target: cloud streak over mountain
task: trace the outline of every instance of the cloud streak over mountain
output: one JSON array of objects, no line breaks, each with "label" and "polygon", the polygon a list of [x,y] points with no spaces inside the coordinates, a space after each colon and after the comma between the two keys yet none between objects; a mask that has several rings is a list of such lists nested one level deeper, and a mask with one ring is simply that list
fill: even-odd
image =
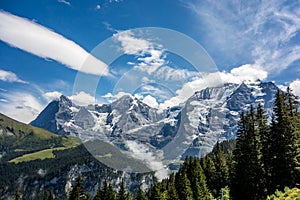
[{"label": "cloud streak over mountain", "polygon": [[[0,39],[5,42],[14,47],[18,48],[45,59],[52,59],[70,68],[84,73],[98,75],[108,75],[107,65],[90,54],[76,43],[49,29],[25,18],[22,18],[4,11],[0,11]],[[88,67],[82,67],[83,65],[86,66],[88,63]]]}]

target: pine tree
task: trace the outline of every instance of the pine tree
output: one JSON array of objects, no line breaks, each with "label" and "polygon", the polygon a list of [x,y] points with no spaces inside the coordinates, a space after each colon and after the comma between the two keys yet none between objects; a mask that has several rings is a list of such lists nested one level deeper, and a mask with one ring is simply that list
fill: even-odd
[{"label": "pine tree", "polygon": [[192,192],[190,183],[189,179],[188,179],[186,174],[183,169],[180,168],[180,169],[177,173],[175,177],[175,184],[178,196],[180,200],[192,200],[193,198],[193,192]]},{"label": "pine tree", "polygon": [[264,170],[263,166],[261,149],[262,149],[260,138],[258,125],[255,112],[252,106],[249,113],[245,117],[242,113],[238,134],[239,133],[237,141],[236,148],[234,151],[234,159],[235,163],[234,170],[234,174],[232,180],[232,199],[245,199],[254,200],[263,198],[265,195],[265,191]]},{"label": "pine tree", "polygon": [[262,157],[262,146],[260,134],[260,129],[264,128],[264,124],[262,124],[263,119],[258,119],[257,117],[261,115],[263,115],[263,110],[261,106],[259,107],[261,114],[257,115],[254,110],[252,106],[248,115],[249,119],[249,123],[248,138],[249,147],[248,152],[244,152],[249,154],[249,160],[246,172],[247,172],[248,178],[248,182],[247,182],[249,193],[250,194],[252,199],[258,199],[265,198],[266,196],[265,185],[265,181],[264,177],[265,175],[263,162]]},{"label": "pine tree", "polygon": [[147,200],[147,198],[144,194],[141,188],[140,187],[135,198],[135,200]]},{"label": "pine tree", "polygon": [[163,198],[163,194],[162,196],[161,188],[159,183],[154,183],[151,188],[149,194],[149,200],[159,200],[157,199],[162,200]]},{"label": "pine tree", "polygon": [[14,200],[22,200],[21,196],[18,190],[17,190],[14,195]]},{"label": "pine tree", "polygon": [[243,153],[244,145],[245,147],[246,133],[247,135],[246,128],[246,121],[244,112],[242,112],[240,118],[240,120],[238,126],[236,147],[233,153],[234,158],[233,159],[233,170],[231,180],[231,195],[233,199],[243,199],[243,195],[244,196],[242,191],[244,191],[247,189],[244,184],[239,184],[244,180],[245,180],[244,168],[247,164],[247,159]]},{"label": "pine tree", "polygon": [[206,184],[205,176],[202,168],[201,167],[199,159],[195,157],[188,157],[185,161],[183,167],[186,171],[184,172],[187,174],[187,178],[189,179],[191,187],[193,194],[193,199],[197,200],[204,199],[210,199],[210,194],[208,191]]},{"label": "pine tree", "polygon": [[174,173],[171,173],[169,177],[168,186],[167,185],[168,193],[168,200],[179,200],[179,198],[176,190],[175,183],[175,177]]},{"label": "pine tree", "polygon": [[[102,200],[116,200],[116,197],[112,184],[108,184],[107,180],[105,180],[102,187],[101,192],[98,193],[102,194],[97,196],[98,192],[98,190],[96,196],[94,197],[98,196],[96,197]],[[98,197],[101,196],[100,198]]]},{"label": "pine tree", "polygon": [[81,175],[79,174],[76,180],[76,181],[75,185],[70,193],[69,199],[72,200],[81,200],[85,199],[85,194],[83,190]]},{"label": "pine tree", "polygon": [[119,191],[117,195],[117,200],[128,200],[130,199],[129,196],[128,192],[126,192],[125,183],[123,179],[122,180],[120,184],[120,188]]},{"label": "pine tree", "polygon": [[108,185],[107,200],[116,200],[116,197],[112,184],[110,184]]},{"label": "pine tree", "polygon": [[101,200],[102,195],[102,191],[100,186],[99,186],[96,192],[96,194],[93,199],[94,200]]},{"label": "pine tree", "polygon": [[216,149],[214,153],[214,164],[216,171],[216,176],[215,189],[217,190],[218,194],[222,187],[223,188],[228,185],[228,169],[225,158],[224,154],[221,150],[219,142],[217,142],[216,147]]},{"label": "pine tree", "polygon": [[52,192],[50,190],[47,200],[54,200],[54,196]]},{"label": "pine tree", "polygon": [[207,155],[205,157],[201,158],[201,165],[203,169],[206,179],[207,186],[208,188],[212,193],[216,198],[218,195],[217,188],[216,184],[217,185],[219,180],[217,178],[215,165],[211,157]]},{"label": "pine tree", "polygon": [[92,194],[88,194],[86,198],[86,200],[92,200],[93,199],[91,195]]},{"label": "pine tree", "polygon": [[276,189],[282,190],[285,186],[294,187],[298,183],[300,178],[299,171],[300,156],[299,149],[300,141],[299,143],[300,133],[299,112],[297,112],[298,105],[295,96],[291,94],[290,89],[286,95],[280,91],[277,92],[274,109],[273,110],[274,114],[274,118],[271,125],[270,141],[271,141],[269,152],[271,155],[270,161],[272,166],[271,173],[271,180],[272,184],[269,189],[269,193],[275,192]]},{"label": "pine tree", "polygon": [[43,193],[43,200],[48,200],[48,194],[47,190],[44,190]]}]

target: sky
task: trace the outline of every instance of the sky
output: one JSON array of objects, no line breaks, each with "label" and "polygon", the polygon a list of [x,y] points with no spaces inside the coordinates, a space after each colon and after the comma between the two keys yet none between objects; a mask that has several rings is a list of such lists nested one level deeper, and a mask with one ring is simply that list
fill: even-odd
[{"label": "sky", "polygon": [[126,94],[132,95],[151,106],[161,110],[182,103],[196,91],[209,87],[218,86],[229,82],[238,83],[249,80],[273,81],[282,88],[290,86],[296,95],[300,95],[300,1],[296,0],[279,1],[275,0],[246,1],[228,0],[148,0],[88,0],[84,1],[68,0],[0,0],[0,112],[25,123],[32,121],[49,102],[63,94],[79,105],[98,104],[108,103]]}]

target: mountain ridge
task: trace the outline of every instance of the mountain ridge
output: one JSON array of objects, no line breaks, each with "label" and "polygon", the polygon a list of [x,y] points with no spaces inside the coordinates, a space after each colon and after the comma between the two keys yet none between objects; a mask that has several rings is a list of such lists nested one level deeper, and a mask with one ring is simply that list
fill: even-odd
[{"label": "mountain ridge", "polygon": [[[218,87],[211,87],[195,92],[184,104],[170,108],[160,112],[156,109],[151,107],[132,96],[126,95],[109,104],[98,105],[80,106],[70,103],[65,96],[51,102],[31,124],[41,128],[50,129],[57,134],[66,135],[76,135],[84,141],[92,139],[98,139],[112,143],[121,150],[134,154],[135,150],[129,145],[130,141],[134,141],[155,154],[163,153],[163,160],[173,160],[184,159],[186,155],[195,156],[199,156],[210,151],[216,142],[228,139],[234,139],[236,135],[238,121],[241,111],[247,111],[253,104],[255,108],[260,102],[271,117],[273,101],[276,93],[279,88],[272,82],[263,82],[258,80],[253,82],[244,82],[240,84],[228,83]],[[52,125],[51,127],[45,125],[44,119],[48,119]],[[53,116],[50,120],[46,116]]]}]

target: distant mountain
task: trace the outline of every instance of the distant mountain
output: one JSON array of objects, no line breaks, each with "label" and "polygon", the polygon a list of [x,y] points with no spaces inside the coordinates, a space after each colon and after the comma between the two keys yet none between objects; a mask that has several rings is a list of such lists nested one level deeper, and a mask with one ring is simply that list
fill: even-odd
[{"label": "distant mountain", "polygon": [[274,98],[278,89],[274,83],[268,82],[254,81],[256,82],[245,82],[241,84],[226,84],[219,87],[207,88],[196,93],[187,100],[182,106],[172,107],[162,112],[147,105],[135,98],[129,95],[124,96],[110,104],[104,105],[92,105],[84,107],[73,104],[70,100],[63,96],[49,104],[31,124],[32,125],[46,129],[60,135],[70,135],[77,136],[84,141],[91,139],[98,139],[112,143],[117,147],[124,152],[128,152],[135,157],[135,147],[139,145],[156,155],[161,153],[164,157],[159,159],[169,162],[183,158],[187,155],[197,156],[209,152],[217,141],[235,138],[236,134],[238,121],[241,111],[247,111],[251,105],[257,106],[259,103],[263,104],[267,112],[271,115]]},{"label": "distant mountain", "polygon": [[[90,141],[84,146],[77,137],[69,136],[61,136],[42,129],[18,122],[4,115],[0,114],[0,193],[1,199],[10,199],[17,189],[23,195],[23,199],[42,199],[42,195],[44,190],[52,191],[56,197],[64,199],[69,191],[71,190],[75,180],[79,173],[82,175],[84,182],[84,190],[90,192],[94,195],[99,185],[106,179],[111,182],[116,187],[123,177],[129,190],[133,192],[137,190],[141,183],[145,183],[145,187],[150,186],[154,179],[154,174],[141,162],[128,157],[120,152],[117,148],[110,144],[102,141]],[[136,170],[140,174],[114,170],[126,168],[128,164]],[[85,149],[86,145],[93,150],[93,156]],[[66,99],[60,99],[66,103]],[[112,165],[113,169],[106,165]],[[49,115],[44,117],[49,119]],[[96,160],[94,156],[98,156]]]}]

